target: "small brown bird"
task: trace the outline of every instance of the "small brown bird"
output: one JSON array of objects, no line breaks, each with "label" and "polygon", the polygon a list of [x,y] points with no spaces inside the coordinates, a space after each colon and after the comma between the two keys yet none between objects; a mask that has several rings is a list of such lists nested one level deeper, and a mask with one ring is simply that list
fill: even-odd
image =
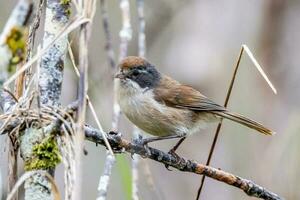
[{"label": "small brown bird", "polygon": [[255,121],[233,112],[228,111],[225,107],[217,104],[190,86],[184,85],[169,77],[160,73],[154,66],[144,59],[140,57],[129,56],[125,58],[119,65],[119,71],[115,77],[118,78],[117,89],[118,100],[121,110],[130,121],[145,132],[155,136],[144,140],[144,143],[165,139],[178,138],[182,138],[171,151],[174,152],[185,137],[194,133],[206,124],[210,122],[219,121],[222,117],[231,120],[246,126],[266,135],[272,135],[274,132]]}]

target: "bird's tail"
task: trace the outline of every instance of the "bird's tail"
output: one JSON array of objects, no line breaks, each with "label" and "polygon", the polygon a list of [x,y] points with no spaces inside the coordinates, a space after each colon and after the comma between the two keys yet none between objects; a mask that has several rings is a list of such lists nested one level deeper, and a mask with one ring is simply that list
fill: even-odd
[{"label": "bird's tail", "polygon": [[246,126],[253,129],[257,130],[257,131],[266,135],[271,135],[275,134],[275,132],[265,127],[261,124],[255,121],[245,117],[239,114],[227,111],[222,111],[224,112],[215,112],[215,114],[222,117],[236,122]]}]

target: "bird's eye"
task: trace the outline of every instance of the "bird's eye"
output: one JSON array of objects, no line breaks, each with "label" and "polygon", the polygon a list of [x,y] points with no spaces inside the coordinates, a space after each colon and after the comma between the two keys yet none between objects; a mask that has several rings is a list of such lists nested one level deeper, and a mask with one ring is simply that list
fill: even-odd
[{"label": "bird's eye", "polygon": [[137,77],[135,76],[139,75],[139,71],[137,70],[135,70],[131,73],[133,74],[131,75]]}]

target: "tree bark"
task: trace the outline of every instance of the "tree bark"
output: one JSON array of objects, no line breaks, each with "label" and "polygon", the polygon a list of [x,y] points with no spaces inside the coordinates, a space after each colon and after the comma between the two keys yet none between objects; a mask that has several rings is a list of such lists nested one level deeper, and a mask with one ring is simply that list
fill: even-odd
[{"label": "tree bark", "polygon": [[[40,106],[52,106],[56,107],[60,106],[61,87],[63,78],[64,61],[68,43],[67,36],[65,36],[59,40],[43,55],[41,59],[39,79],[38,83],[39,87],[39,100]],[[45,134],[41,130],[42,124],[40,127],[27,129],[24,134],[20,139],[21,155],[25,161],[25,170],[49,170],[54,172],[53,164],[54,166],[58,163],[48,163],[41,160],[35,155],[34,150],[36,148],[41,148],[45,154],[49,153],[55,157],[55,161],[59,162],[56,157],[59,156],[53,151],[49,152],[41,147],[37,147],[37,145],[43,142],[47,142],[54,146],[52,150],[57,149],[57,144],[54,139],[47,141],[47,137],[51,137],[49,135]],[[46,5],[46,12],[44,33],[43,42],[43,46],[47,46],[68,22],[70,13],[70,1],[52,0],[47,0]],[[51,185],[46,177],[41,174],[36,174],[25,181],[25,200],[52,200],[54,197],[51,190]],[[40,156],[44,154],[42,152]],[[33,165],[34,162],[37,165]]]}]

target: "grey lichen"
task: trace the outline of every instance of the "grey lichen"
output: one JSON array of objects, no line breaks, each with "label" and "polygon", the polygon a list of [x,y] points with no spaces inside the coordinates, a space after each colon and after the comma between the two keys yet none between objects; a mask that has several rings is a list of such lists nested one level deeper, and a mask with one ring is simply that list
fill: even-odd
[{"label": "grey lichen", "polygon": [[33,176],[26,180],[24,187],[25,191],[25,200],[54,200],[53,195],[51,192],[51,185],[47,180],[45,177],[40,174],[35,174],[37,175]]},{"label": "grey lichen", "polygon": [[48,0],[49,3],[47,5],[48,8],[52,10],[54,15],[53,16],[52,20],[63,23],[67,22],[71,13],[71,7],[70,9],[71,0]]},{"label": "grey lichen", "polygon": [[[67,48],[67,36],[64,36],[53,45],[43,56],[41,61],[39,83],[41,104],[46,105],[55,106],[59,106],[59,101],[61,94],[61,89],[63,77],[63,73],[65,56]],[[70,3],[72,2],[69,0],[48,0],[47,3],[46,15],[45,24],[48,24],[45,27],[45,32],[43,40],[43,45],[45,46],[51,42],[55,37],[64,27],[67,23],[69,19],[69,11],[71,8]]]}]

